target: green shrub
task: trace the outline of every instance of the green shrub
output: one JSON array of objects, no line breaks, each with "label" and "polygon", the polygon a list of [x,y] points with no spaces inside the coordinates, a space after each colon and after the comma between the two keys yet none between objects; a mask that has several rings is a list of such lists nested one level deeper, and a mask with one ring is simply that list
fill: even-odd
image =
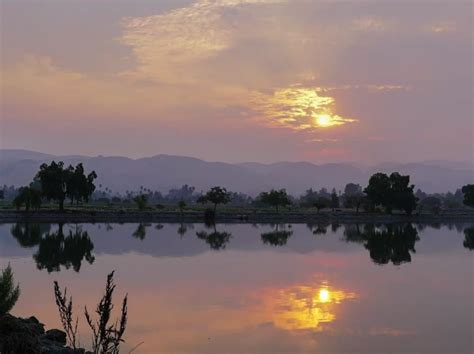
[{"label": "green shrub", "polygon": [[4,315],[12,310],[20,295],[20,289],[18,283],[15,287],[14,281],[13,274],[10,264],[1,272],[0,278],[0,316]]}]

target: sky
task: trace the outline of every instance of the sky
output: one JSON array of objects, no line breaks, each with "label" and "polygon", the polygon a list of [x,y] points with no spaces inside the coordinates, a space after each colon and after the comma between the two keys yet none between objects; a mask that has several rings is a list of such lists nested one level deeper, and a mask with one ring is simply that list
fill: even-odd
[{"label": "sky", "polygon": [[316,163],[341,162],[372,163],[441,160],[474,160],[473,75],[473,2],[452,0],[373,1],[345,0],[128,0],[1,0],[1,93],[0,148],[27,149],[56,154],[117,155],[140,157],[161,154],[185,155],[211,160],[238,162],[310,161]]}]

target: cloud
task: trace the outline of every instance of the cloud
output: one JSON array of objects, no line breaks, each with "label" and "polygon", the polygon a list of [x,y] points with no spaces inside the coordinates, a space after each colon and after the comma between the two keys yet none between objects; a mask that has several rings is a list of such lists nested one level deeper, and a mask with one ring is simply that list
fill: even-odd
[{"label": "cloud", "polygon": [[378,336],[397,337],[408,336],[412,336],[416,335],[416,332],[386,327],[373,327],[369,329],[369,335],[372,336]]},{"label": "cloud", "polygon": [[255,92],[250,100],[250,106],[263,117],[264,120],[271,126],[278,126],[296,130],[312,130],[351,123],[357,122],[357,120],[349,118],[345,118],[333,113],[334,98],[329,96],[323,96],[318,93],[319,88],[290,87],[288,88],[278,89],[271,93]]},{"label": "cloud", "polygon": [[124,33],[120,41],[131,48],[138,62],[138,67],[132,70],[124,72],[124,76],[132,78],[144,78],[167,82],[194,83],[203,78],[193,74],[197,74],[196,66],[201,62],[206,60],[231,47],[238,33],[235,28],[236,22],[230,24],[231,17],[225,13],[235,8],[250,5],[272,4],[284,2],[281,0],[200,0],[187,7],[177,9],[158,15],[123,19]]},{"label": "cloud", "polygon": [[151,119],[163,121],[176,118],[176,116],[167,118],[170,111],[177,106],[190,107],[200,105],[205,99],[198,93],[192,95],[188,94],[179,87],[160,86],[155,84],[133,84],[120,78],[98,78],[69,70],[61,67],[54,63],[50,57],[36,56],[28,56],[1,75],[2,98],[10,105],[15,105],[23,110],[41,114],[64,121],[74,116],[89,117],[96,119],[130,119],[147,120]]},{"label": "cloud", "polygon": [[442,21],[444,22],[440,22],[426,26],[425,25],[424,30],[432,33],[441,35],[442,34],[452,33],[457,31],[457,27],[455,22],[449,21]]},{"label": "cloud", "polygon": [[357,31],[378,32],[384,31],[388,29],[390,27],[394,25],[380,18],[368,17],[362,17],[354,20],[352,24],[353,24],[353,28]]},{"label": "cloud", "polygon": [[[322,147],[327,143],[332,149],[308,153],[331,157],[359,153],[379,136],[395,141],[406,132],[406,126],[430,127],[441,136],[446,129],[437,128],[448,124],[445,116],[467,117],[471,107],[468,96],[471,79],[469,62],[471,33],[466,33],[466,20],[438,8],[414,10],[408,15],[405,7],[343,2],[256,0],[199,0],[183,7],[148,16],[122,18],[118,42],[122,54],[134,60],[124,60],[119,71],[110,70],[105,73],[80,71],[60,56],[32,56],[23,61],[20,57],[2,66],[2,97],[5,108],[4,112],[12,121],[18,117],[44,117],[45,121],[64,124],[64,131],[73,126],[70,120],[89,119],[95,127],[134,121],[143,133],[172,126],[188,137],[234,134],[237,129],[243,134],[258,131],[255,146],[266,127],[274,128],[268,135],[279,143],[285,138],[294,151]],[[384,154],[390,158],[397,153],[394,149]],[[380,150],[370,149],[371,154],[382,154]],[[71,40],[67,45],[79,50]],[[400,151],[409,146],[400,143]]]}]

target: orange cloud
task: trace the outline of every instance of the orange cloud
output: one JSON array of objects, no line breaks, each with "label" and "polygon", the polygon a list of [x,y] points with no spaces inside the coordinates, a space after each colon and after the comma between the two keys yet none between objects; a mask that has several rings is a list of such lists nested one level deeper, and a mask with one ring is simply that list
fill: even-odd
[{"label": "orange cloud", "polygon": [[290,87],[276,90],[271,94],[259,92],[254,92],[250,99],[250,107],[263,116],[264,121],[271,126],[278,126],[296,130],[305,130],[309,131],[317,129],[357,122],[356,119],[341,117],[333,112],[334,98],[329,96],[323,96],[318,93],[319,88]]}]

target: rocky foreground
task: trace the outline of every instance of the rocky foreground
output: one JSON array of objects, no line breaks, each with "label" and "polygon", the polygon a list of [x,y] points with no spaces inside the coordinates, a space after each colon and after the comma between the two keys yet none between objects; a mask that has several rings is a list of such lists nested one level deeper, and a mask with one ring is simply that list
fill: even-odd
[{"label": "rocky foreground", "polygon": [[83,349],[73,349],[66,346],[66,333],[57,329],[53,329],[45,331],[44,324],[41,323],[34,317],[23,319],[7,314],[0,317],[0,354],[16,354],[20,353],[25,354],[89,354]]}]

